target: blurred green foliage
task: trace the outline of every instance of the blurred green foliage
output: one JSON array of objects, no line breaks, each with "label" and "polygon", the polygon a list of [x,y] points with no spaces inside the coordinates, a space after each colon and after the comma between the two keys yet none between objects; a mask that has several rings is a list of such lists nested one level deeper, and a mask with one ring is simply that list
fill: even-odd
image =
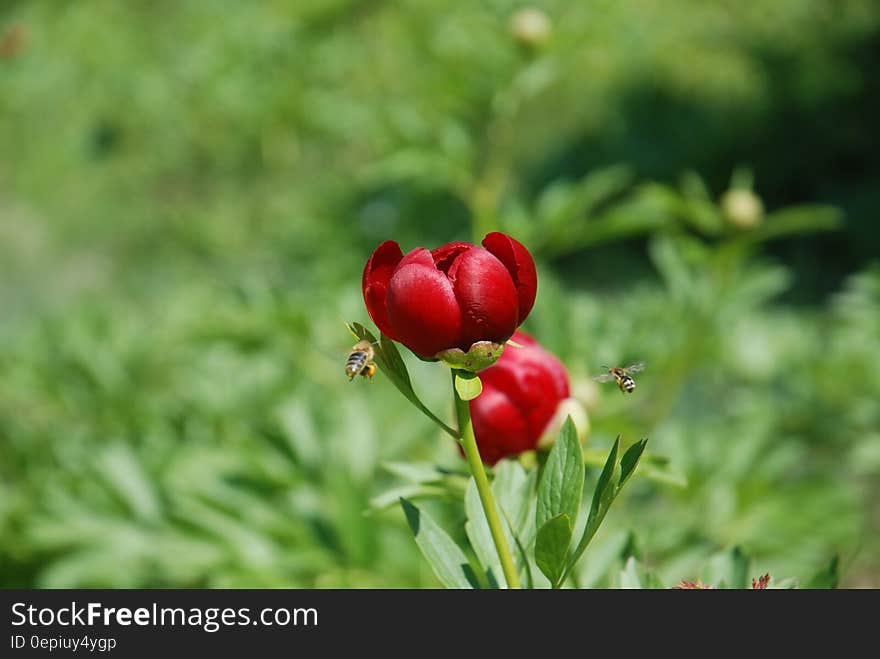
[{"label": "blurred green foliage", "polygon": [[[568,364],[579,392],[591,404],[591,448],[606,451],[615,435],[652,438],[648,449],[688,477],[684,488],[636,475],[581,562],[580,585],[616,584],[636,533],[640,560],[668,584],[712,574],[713,561],[737,544],[747,548],[757,573],[807,578],[839,552],[843,586],[880,585],[880,371],[880,234],[877,230],[880,6],[869,0],[781,0],[771,3],[539,2],[551,22],[546,36],[512,20],[521,3],[369,2],[354,0],[239,2],[18,2],[0,4],[0,586],[434,586],[399,510],[377,511],[369,502],[400,481],[383,463],[421,461],[461,468],[454,443],[403,401],[388,381],[348,383],[341,370],[351,339],[342,321],[367,320],[359,289],[360,270],[374,245],[392,236],[406,249],[506,229],[527,244],[537,258],[541,291],[526,327]],[[650,364],[632,398],[589,382],[599,364],[639,358]],[[450,417],[447,374],[407,357],[417,391],[430,408]],[[440,510],[445,527],[463,537],[464,510],[456,501]],[[730,186],[747,197],[723,197]]]}]

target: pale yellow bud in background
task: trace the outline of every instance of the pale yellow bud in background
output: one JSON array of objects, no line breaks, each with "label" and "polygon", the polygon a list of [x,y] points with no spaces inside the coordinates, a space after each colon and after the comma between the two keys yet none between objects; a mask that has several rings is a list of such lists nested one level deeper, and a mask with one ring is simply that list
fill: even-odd
[{"label": "pale yellow bud in background", "polygon": [[760,198],[753,191],[746,189],[731,189],[724,194],[721,200],[722,211],[730,223],[739,228],[746,229],[755,227],[762,221],[764,213],[764,207]]},{"label": "pale yellow bud in background", "polygon": [[558,434],[566,418],[570,416],[575,426],[579,440],[583,443],[590,432],[590,423],[586,410],[579,400],[572,398],[567,398],[558,405],[555,415],[548,424],[537,445],[539,449],[547,449],[555,443]]},{"label": "pale yellow bud in background", "polygon": [[530,7],[521,9],[512,15],[509,22],[509,29],[514,38],[522,44],[531,47],[536,47],[545,43],[551,34],[552,25],[548,16],[539,9]]}]

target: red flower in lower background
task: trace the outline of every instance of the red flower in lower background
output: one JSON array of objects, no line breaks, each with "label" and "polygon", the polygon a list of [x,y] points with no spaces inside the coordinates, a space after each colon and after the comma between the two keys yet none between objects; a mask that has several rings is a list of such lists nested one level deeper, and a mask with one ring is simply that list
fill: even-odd
[{"label": "red flower in lower background", "polygon": [[[552,354],[542,348],[534,338],[519,330],[510,339],[523,347],[507,345],[500,359],[494,365],[480,372],[483,388],[482,393],[469,403],[477,442],[483,462],[491,465],[503,458],[537,448],[563,404],[569,401],[570,391],[569,377],[563,364]],[[581,409],[582,420],[586,419]]]}]

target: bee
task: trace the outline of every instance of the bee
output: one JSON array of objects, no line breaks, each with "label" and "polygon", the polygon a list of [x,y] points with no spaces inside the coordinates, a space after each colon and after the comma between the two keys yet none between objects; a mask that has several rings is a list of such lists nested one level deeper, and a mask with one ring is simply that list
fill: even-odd
[{"label": "bee", "polygon": [[345,366],[345,373],[351,382],[358,374],[371,380],[376,371],[376,366],[373,361],[375,354],[373,344],[367,340],[362,340],[353,346],[348,356]]},{"label": "bee", "polygon": [[600,382],[609,382],[615,379],[618,386],[622,392],[631,393],[636,389],[636,383],[629,373],[633,373],[641,371],[645,368],[646,364],[642,361],[637,361],[624,368],[602,366],[609,372],[593,377],[594,380]]}]

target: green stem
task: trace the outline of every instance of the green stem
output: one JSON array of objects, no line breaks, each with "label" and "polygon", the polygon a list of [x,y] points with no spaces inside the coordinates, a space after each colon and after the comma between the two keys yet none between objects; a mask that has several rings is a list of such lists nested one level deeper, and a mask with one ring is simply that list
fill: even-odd
[{"label": "green stem", "polygon": [[520,589],[519,575],[515,567],[486,473],[477,446],[470,414],[469,403],[461,399],[455,387],[456,370],[452,370],[454,399],[459,428],[460,441],[476,484],[481,503],[483,508],[507,584],[509,589]]}]

